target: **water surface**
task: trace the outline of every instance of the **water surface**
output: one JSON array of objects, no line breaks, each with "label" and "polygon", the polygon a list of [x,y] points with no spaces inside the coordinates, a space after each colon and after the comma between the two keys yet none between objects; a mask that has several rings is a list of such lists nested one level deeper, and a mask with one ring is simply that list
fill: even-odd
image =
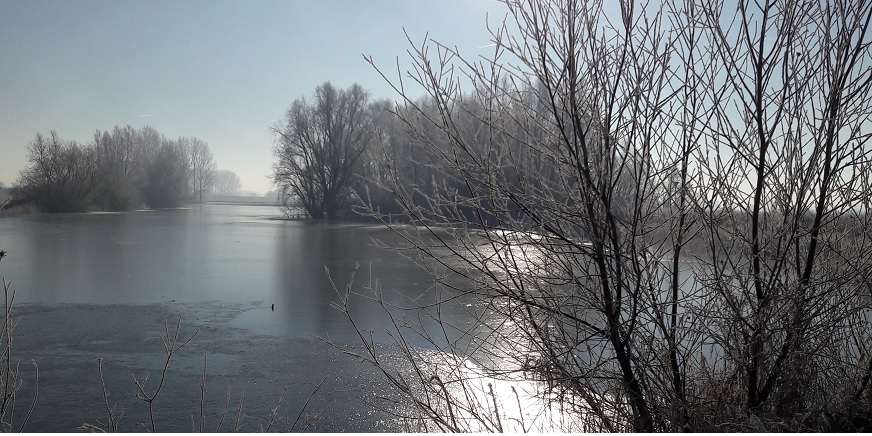
[{"label": "water surface", "polygon": [[[26,364],[32,360],[39,364],[40,396],[26,431],[73,431],[82,423],[106,422],[96,362],[102,359],[107,387],[123,413],[121,430],[139,431],[147,428],[146,406],[136,398],[131,374],[158,376],[165,358],[160,338],[167,319],[171,326],[181,316],[183,336],[199,332],[193,342],[175,357],[159,405],[159,431],[188,431],[199,408],[198,380],[208,362],[207,428],[216,428],[228,390],[232,390],[232,408],[244,397],[244,430],[257,431],[289,380],[293,380],[283,407],[285,420],[273,429],[290,430],[299,410],[306,406],[309,430],[332,431],[404,430],[404,426],[379,411],[377,404],[384,392],[383,379],[369,367],[343,354],[342,349],[354,349],[358,336],[346,318],[330,305],[339,299],[324,270],[328,267],[338,288],[343,289],[356,265],[361,264],[353,291],[363,292],[361,285],[377,278],[390,303],[408,306],[435,298],[427,291],[426,274],[394,252],[373,247],[373,238],[391,245],[399,240],[392,232],[378,226],[282,220],[278,208],[258,206],[206,205],[171,210],[17,217],[0,220],[0,248],[9,254],[0,263],[0,272],[15,288],[15,314],[20,319],[15,331],[14,355],[22,363],[23,386],[19,398],[29,398],[36,380]],[[391,323],[379,307],[364,297],[352,297],[352,310],[358,325],[384,340]],[[316,338],[328,338],[341,348],[332,348]],[[308,397],[323,379],[324,383],[307,406]],[[424,340],[412,345],[428,347]]]},{"label": "water surface", "polygon": [[[247,309],[239,312],[233,325],[265,334],[301,337],[328,335],[338,341],[352,341],[355,336],[350,324],[330,304],[339,299],[324,270],[327,266],[336,286],[343,290],[358,263],[361,269],[357,276],[357,290],[370,281],[370,274],[381,283],[386,296],[400,304],[406,299],[420,299],[426,274],[394,252],[373,247],[373,238],[391,243],[399,240],[391,231],[378,226],[282,220],[279,208],[262,206],[202,205],[186,209],[92,214],[46,215],[0,220],[0,248],[10,253],[0,266],[0,273],[13,283],[18,303],[129,305],[212,302],[245,304]],[[360,298],[354,313],[369,328],[380,330],[390,327],[380,312]]]}]

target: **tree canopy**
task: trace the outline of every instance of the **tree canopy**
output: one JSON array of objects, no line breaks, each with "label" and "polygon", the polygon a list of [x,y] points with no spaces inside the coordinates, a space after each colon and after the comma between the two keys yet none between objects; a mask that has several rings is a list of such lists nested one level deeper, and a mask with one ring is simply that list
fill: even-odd
[{"label": "tree canopy", "polygon": [[355,176],[360,164],[360,159],[372,141],[373,128],[368,106],[369,94],[359,85],[355,84],[345,90],[338,90],[329,81],[315,88],[312,103],[303,97],[294,101],[288,110],[282,123],[272,128],[276,136],[274,179],[286,204],[299,205],[313,218],[336,218],[347,209],[356,180]]},{"label": "tree canopy", "polygon": [[32,201],[44,212],[78,212],[90,210],[129,210],[145,205],[151,207],[175,207],[190,199],[202,201],[201,194],[210,189],[215,165],[214,159],[207,143],[197,138],[168,139],[150,127],[137,130],[130,126],[122,127],[115,126],[112,131],[96,131],[92,143],[84,144],[64,140],[53,130],[48,137],[38,134],[28,146],[28,165],[21,173],[15,184],[16,196],[22,201]]}]

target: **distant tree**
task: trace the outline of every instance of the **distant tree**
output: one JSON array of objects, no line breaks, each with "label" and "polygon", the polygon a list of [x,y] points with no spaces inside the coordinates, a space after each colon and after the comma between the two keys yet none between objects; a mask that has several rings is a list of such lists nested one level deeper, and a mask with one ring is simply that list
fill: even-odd
[{"label": "distant tree", "polygon": [[214,178],[216,167],[213,155],[207,143],[197,138],[193,138],[189,140],[184,140],[180,139],[180,143],[188,144],[189,160],[189,172],[191,188],[192,193],[199,203],[203,203],[203,194],[211,190]]},{"label": "distant tree", "polygon": [[372,129],[371,114],[368,108],[368,93],[359,85],[355,84],[346,90],[338,90],[327,82],[315,89],[314,101],[310,102],[303,98],[295,100],[287,111],[283,124],[272,128],[277,138],[275,153],[274,179],[287,205],[288,200],[299,203],[312,218],[335,218],[348,206],[355,180],[355,173],[361,157],[372,140]]},{"label": "distant tree", "polygon": [[147,170],[147,182],[143,190],[146,203],[153,208],[175,207],[183,203],[187,195],[188,167],[184,149],[180,143],[175,141],[165,141],[157,151],[153,159],[149,164]]},{"label": "distant tree", "polygon": [[153,161],[161,146],[161,145],[167,141],[165,137],[150,126],[145,126],[139,131],[139,135],[142,145],[143,155],[143,159],[145,162],[149,162]]},{"label": "distant tree", "polygon": [[401,210],[394,196],[390,194],[389,185],[400,179],[404,184],[418,188],[429,183],[423,163],[426,159],[422,156],[414,154],[415,148],[411,147],[410,137],[402,122],[392,111],[395,103],[385,98],[370,103],[370,110],[373,126],[373,139],[367,151],[362,157],[362,161],[357,171],[364,185],[360,193],[376,208],[383,214],[400,214]]},{"label": "distant tree", "polygon": [[116,127],[111,131],[101,132],[97,130],[94,135],[94,147],[98,157],[101,176],[101,183],[100,194],[97,204],[101,209],[110,210],[128,210],[142,203],[142,187],[144,183],[146,159],[141,134],[129,125],[124,128]]},{"label": "distant tree", "polygon": [[146,204],[152,207],[172,207],[193,196],[202,201],[202,193],[210,191],[214,178],[215,162],[207,144],[198,138],[184,138],[169,140],[149,126],[138,130],[129,126],[123,127],[116,126],[110,131],[95,131],[91,144],[81,145],[73,141],[63,141],[54,130],[48,137],[39,134],[28,146],[29,166],[22,171],[15,185],[16,198],[23,202],[32,201],[45,212],[76,212],[89,209],[108,210],[129,210]]},{"label": "distant tree", "polygon": [[22,197],[32,200],[42,210],[49,213],[64,212],[80,212],[88,209],[95,200],[100,179],[97,156],[93,148],[83,147],[73,141],[63,141],[54,130],[47,138],[38,133],[28,147],[28,166],[22,171],[16,184],[17,189]]},{"label": "distant tree", "polygon": [[212,188],[212,192],[219,195],[237,195],[241,188],[241,182],[238,176],[235,172],[228,170],[217,170],[215,173],[213,186]]}]

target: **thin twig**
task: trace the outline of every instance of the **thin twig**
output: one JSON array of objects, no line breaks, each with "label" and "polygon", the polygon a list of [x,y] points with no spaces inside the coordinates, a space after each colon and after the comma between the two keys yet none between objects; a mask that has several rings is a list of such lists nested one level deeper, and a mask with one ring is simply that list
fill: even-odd
[{"label": "thin twig", "polygon": [[293,431],[293,429],[297,424],[303,415],[310,401],[313,397],[319,390],[323,384],[327,379],[325,376],[318,384],[309,394],[306,399],[296,418],[292,424],[290,431]]}]

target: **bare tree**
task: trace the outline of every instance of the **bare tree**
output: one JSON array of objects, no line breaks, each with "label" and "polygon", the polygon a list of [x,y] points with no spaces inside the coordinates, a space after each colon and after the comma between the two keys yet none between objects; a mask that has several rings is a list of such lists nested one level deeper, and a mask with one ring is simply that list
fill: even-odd
[{"label": "bare tree", "polygon": [[372,137],[370,114],[368,110],[368,93],[356,83],[346,90],[338,90],[327,82],[315,89],[314,101],[310,103],[304,98],[296,99],[286,113],[284,124],[272,127],[277,139],[275,151],[277,161],[274,167],[274,180],[286,201],[296,202],[313,218],[335,219],[349,204],[357,166]]},{"label": "bare tree", "polygon": [[397,178],[410,187],[425,187],[429,185],[431,172],[427,169],[427,156],[415,154],[419,149],[411,144],[411,137],[406,131],[402,123],[392,112],[395,103],[387,99],[373,101],[370,106],[373,123],[373,141],[363,156],[357,174],[364,183],[374,189],[358,188],[358,190],[369,192],[371,205],[378,209],[384,216],[394,215],[403,216],[402,211],[390,191],[378,188],[395,183]]},{"label": "bare tree", "polygon": [[28,156],[29,166],[22,170],[15,187],[24,197],[32,200],[45,212],[82,212],[92,205],[97,195],[97,190],[100,180],[97,155],[92,148],[81,146],[73,141],[64,141],[53,130],[48,138],[38,134],[28,147]]},{"label": "bare tree", "polygon": [[16,186],[17,196],[22,201],[33,201],[45,212],[78,212],[90,209],[115,210],[129,210],[145,203],[153,207],[176,206],[193,193],[199,194],[211,188],[215,167],[215,163],[207,144],[196,138],[180,138],[174,142],[148,127],[137,130],[129,126],[122,128],[117,126],[111,131],[95,131],[93,142],[87,145],[81,145],[73,141],[63,141],[54,130],[49,137],[38,134],[28,147],[30,165],[22,171]]},{"label": "bare tree", "polygon": [[183,203],[188,194],[189,166],[188,154],[180,142],[164,140],[154,154],[148,164],[147,171],[147,181],[143,189],[143,193],[146,203],[150,206],[156,208],[175,207]]},{"label": "bare tree", "polygon": [[217,170],[215,173],[212,192],[219,195],[236,195],[241,188],[241,182],[238,176],[235,172],[228,170]]},{"label": "bare tree", "polygon": [[101,208],[111,210],[128,210],[141,204],[142,200],[141,189],[144,183],[145,175],[145,152],[141,139],[141,134],[130,126],[123,128],[117,126],[110,132],[95,131],[93,145],[99,158],[100,170],[102,177],[98,203]]},{"label": "bare tree", "polygon": [[197,138],[192,138],[189,140],[180,138],[180,142],[185,143],[188,148],[189,158],[189,174],[192,193],[195,195],[199,203],[203,203],[203,194],[210,191],[213,185],[216,168],[216,163],[207,143]]},{"label": "bare tree", "polygon": [[[855,403],[857,389],[863,389],[853,369],[869,348],[869,326],[863,314],[869,309],[869,263],[861,254],[870,250],[864,234],[868,218],[864,205],[869,194],[859,176],[870,160],[868,128],[872,111],[869,86],[872,79],[869,26],[872,19],[872,4],[837,1],[808,3],[774,2],[763,4],[740,4],[735,12],[724,11],[712,5],[699,11],[688,23],[708,29],[706,41],[711,47],[698,69],[709,85],[701,96],[711,115],[708,124],[697,128],[709,159],[699,159],[709,197],[702,207],[709,247],[699,278],[714,292],[710,300],[723,320],[709,324],[706,334],[723,339],[722,364],[733,372],[730,380],[745,391],[732,393],[732,399],[751,414],[771,413],[781,419],[809,413],[855,414],[847,405]],[[735,23],[727,26],[725,16]]]},{"label": "bare tree", "polygon": [[[870,301],[867,218],[869,150],[867,129],[872,113],[869,27],[872,4],[845,2],[740,2],[734,12],[715,1],[687,2],[658,11],[626,0],[611,14],[599,2],[552,1],[507,1],[507,19],[492,29],[493,55],[472,59],[432,41],[412,46],[413,71],[390,82],[405,98],[395,110],[434,173],[428,187],[406,183],[396,166],[385,165],[380,187],[394,195],[413,227],[396,226],[370,201],[368,211],[408,240],[408,256],[429,271],[443,296],[441,304],[414,307],[414,313],[436,321],[398,325],[393,335],[414,371],[401,376],[387,368],[371,337],[361,331],[365,359],[379,366],[411,408],[439,428],[501,430],[507,422],[494,394],[492,407],[482,408],[465,365],[469,362],[494,379],[539,379],[548,388],[542,399],[557,402],[588,429],[650,431],[863,428],[870,409]],[[459,324],[448,315],[462,298],[473,300],[474,327]],[[441,353],[426,353],[407,345],[407,334],[428,338]],[[403,94],[410,79],[429,93],[426,101]],[[377,282],[363,287],[382,297]],[[343,297],[339,305],[354,322]]]}]

